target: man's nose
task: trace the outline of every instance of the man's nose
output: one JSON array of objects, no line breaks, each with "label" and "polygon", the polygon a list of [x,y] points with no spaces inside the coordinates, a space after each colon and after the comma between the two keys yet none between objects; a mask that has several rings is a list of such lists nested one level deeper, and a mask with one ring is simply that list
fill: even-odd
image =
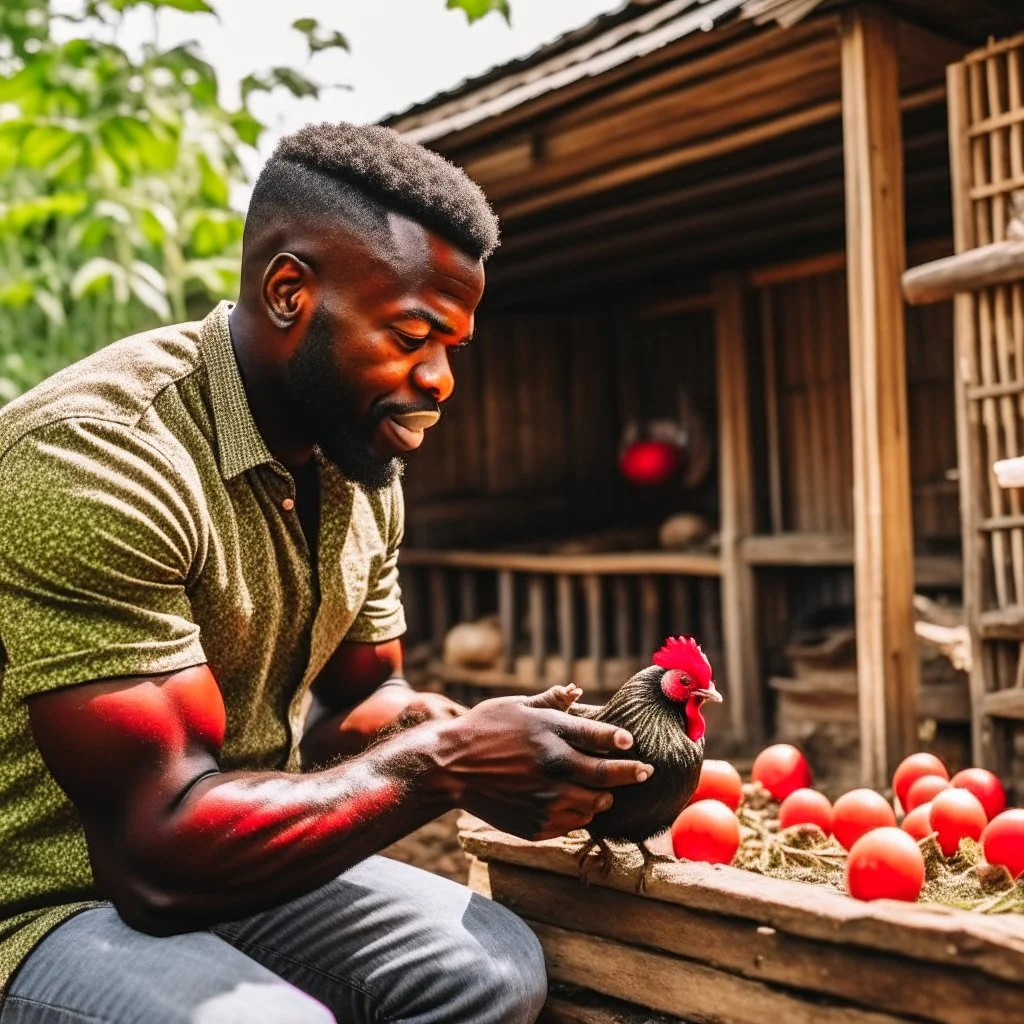
[{"label": "man's nose", "polygon": [[443,404],[453,393],[455,383],[450,364],[447,347],[441,342],[433,342],[421,349],[422,357],[413,370],[413,380],[418,389],[428,394],[439,404]]}]

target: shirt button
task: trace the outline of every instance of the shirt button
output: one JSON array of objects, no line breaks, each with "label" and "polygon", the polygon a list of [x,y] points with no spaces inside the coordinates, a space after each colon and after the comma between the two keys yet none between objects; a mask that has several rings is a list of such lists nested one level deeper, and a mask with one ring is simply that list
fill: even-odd
[{"label": "shirt button", "polygon": [[292,511],[295,506],[295,501],[289,497],[284,499],[281,504],[283,509],[286,511]]}]

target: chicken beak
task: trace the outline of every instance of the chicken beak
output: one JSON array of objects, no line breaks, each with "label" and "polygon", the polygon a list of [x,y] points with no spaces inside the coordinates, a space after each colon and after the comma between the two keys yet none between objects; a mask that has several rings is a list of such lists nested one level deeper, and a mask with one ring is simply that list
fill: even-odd
[{"label": "chicken beak", "polygon": [[723,697],[717,690],[713,681],[711,681],[706,689],[693,691],[693,696],[718,703],[723,702]]}]

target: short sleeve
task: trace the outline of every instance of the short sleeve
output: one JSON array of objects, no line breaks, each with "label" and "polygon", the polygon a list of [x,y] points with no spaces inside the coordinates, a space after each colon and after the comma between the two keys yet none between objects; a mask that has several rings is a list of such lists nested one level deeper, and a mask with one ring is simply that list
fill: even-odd
[{"label": "short sleeve", "polygon": [[388,494],[390,499],[379,506],[382,531],[386,541],[384,557],[380,560],[370,581],[366,598],[358,616],[346,635],[347,640],[364,643],[380,643],[397,638],[405,633],[406,626],[399,579],[398,558],[400,547],[404,538],[405,522],[404,500],[400,482],[396,480]]},{"label": "short sleeve", "polygon": [[199,544],[198,518],[185,487],[164,455],[127,426],[113,422],[75,419],[47,425],[21,438],[0,460],[0,637],[7,661],[2,681],[5,688],[21,697],[97,679],[172,672],[205,662],[198,625],[193,622],[186,587]]}]

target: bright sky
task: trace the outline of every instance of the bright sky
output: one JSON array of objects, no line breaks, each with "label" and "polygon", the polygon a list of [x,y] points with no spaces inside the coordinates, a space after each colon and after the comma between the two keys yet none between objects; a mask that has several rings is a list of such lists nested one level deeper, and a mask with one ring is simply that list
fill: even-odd
[{"label": "bright sky", "polygon": [[[495,65],[526,54],[542,44],[604,12],[620,8],[625,0],[511,0],[512,27],[499,15],[493,13],[470,27],[461,11],[447,11],[444,0],[293,0],[284,4],[267,0],[210,0],[220,18],[163,11],[159,17],[160,45],[171,45],[194,37],[219,74],[224,101],[237,104],[237,83],[248,73],[283,64],[305,71],[320,82],[348,83],[352,91],[328,90],[317,100],[298,101],[282,90],[252,97],[253,111],[272,128],[261,144],[262,157],[272,149],[278,135],[315,119],[371,122],[429,97]],[[315,16],[325,28],[343,31],[351,45],[351,55],[338,50],[318,54],[307,66],[305,38],[289,27],[294,19]],[[119,38],[123,46],[152,37],[152,12],[144,8],[131,13]],[[252,172],[262,163],[260,156],[246,161]]]}]

